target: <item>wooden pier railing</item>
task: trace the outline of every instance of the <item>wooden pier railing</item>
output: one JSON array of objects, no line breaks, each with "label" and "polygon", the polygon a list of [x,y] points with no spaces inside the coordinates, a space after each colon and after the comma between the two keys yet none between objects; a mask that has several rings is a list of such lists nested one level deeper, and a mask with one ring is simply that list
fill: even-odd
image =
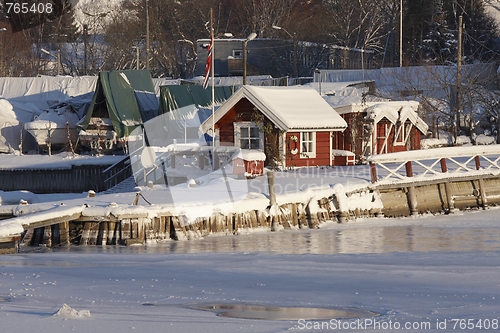
[{"label": "wooden pier railing", "polygon": [[493,145],[489,146],[473,146],[451,147],[376,155],[371,156],[367,159],[370,165],[371,179],[372,183],[409,181],[422,180],[473,175],[475,173],[479,173],[500,174],[500,145]]}]

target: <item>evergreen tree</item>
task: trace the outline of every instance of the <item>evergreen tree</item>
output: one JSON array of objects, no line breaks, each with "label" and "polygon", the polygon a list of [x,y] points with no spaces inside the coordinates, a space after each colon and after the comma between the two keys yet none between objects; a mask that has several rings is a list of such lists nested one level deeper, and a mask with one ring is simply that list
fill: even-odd
[{"label": "evergreen tree", "polygon": [[494,19],[486,13],[484,2],[481,0],[448,0],[444,2],[446,18],[450,26],[458,30],[458,17],[462,15],[463,27],[463,55],[466,62],[469,63],[476,61],[490,61],[496,54],[495,40],[498,36],[498,28]]},{"label": "evergreen tree", "polygon": [[427,31],[421,45],[419,45],[419,59],[425,63],[438,64],[445,64],[456,61],[457,49],[457,37],[454,31],[449,29],[445,16],[446,16],[443,10],[443,1],[439,0],[432,3],[432,15],[425,29]]}]

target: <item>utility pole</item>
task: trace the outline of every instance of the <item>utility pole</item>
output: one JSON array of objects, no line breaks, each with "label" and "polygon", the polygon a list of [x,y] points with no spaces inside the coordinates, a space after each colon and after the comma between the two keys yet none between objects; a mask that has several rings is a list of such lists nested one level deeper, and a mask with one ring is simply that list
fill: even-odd
[{"label": "utility pole", "polygon": [[400,31],[399,51],[399,66],[402,67],[403,67],[403,0],[400,0]]},{"label": "utility pole", "polygon": [[146,69],[150,69],[149,62],[150,43],[150,42],[149,19],[149,11],[148,6],[149,8],[148,1],[149,0],[146,0]]},{"label": "utility pole", "polygon": [[297,63],[297,35],[294,31],[293,36],[293,72],[294,78],[297,78],[298,76]]},{"label": "utility pole", "polygon": [[461,73],[462,51],[462,36],[463,32],[462,21],[462,17],[460,14],[458,24],[458,30],[457,63],[457,76],[456,109],[457,107],[456,114],[456,127],[455,131],[457,136],[459,130],[461,126],[460,113],[461,115]]},{"label": "utility pole", "polygon": [[83,74],[86,75],[87,75],[87,56],[88,38],[88,24],[83,24],[83,28],[84,46],[84,65]]}]

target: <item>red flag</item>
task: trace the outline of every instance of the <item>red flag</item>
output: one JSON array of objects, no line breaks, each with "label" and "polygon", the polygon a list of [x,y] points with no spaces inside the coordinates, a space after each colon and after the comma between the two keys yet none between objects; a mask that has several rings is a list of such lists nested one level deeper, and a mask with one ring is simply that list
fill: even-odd
[{"label": "red flag", "polygon": [[210,38],[210,42],[208,48],[208,52],[207,61],[205,67],[205,75],[203,83],[203,87],[205,90],[208,86],[209,79],[211,70],[212,54],[213,44],[213,33]]}]

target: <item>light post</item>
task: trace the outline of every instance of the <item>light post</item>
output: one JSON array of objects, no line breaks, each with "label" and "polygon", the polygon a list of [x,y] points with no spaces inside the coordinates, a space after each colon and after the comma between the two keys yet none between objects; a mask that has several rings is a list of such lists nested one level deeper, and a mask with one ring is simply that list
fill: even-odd
[{"label": "light post", "polygon": [[148,0],[145,1],[146,5],[146,49],[146,69],[148,69],[150,68],[149,63],[150,43],[150,39],[149,20],[149,5]]},{"label": "light post", "polygon": [[273,25],[272,28],[278,30],[282,30],[286,32],[293,40],[293,75],[295,79],[298,75],[297,64],[297,39],[296,34],[294,31],[293,36],[285,29],[279,26]]},{"label": "light post", "polygon": [[138,46],[134,46],[131,48],[136,50],[136,69],[139,70],[140,57],[139,53],[140,49]]},{"label": "light post", "polygon": [[253,32],[242,42],[243,50],[243,85],[246,85],[246,74],[247,56],[247,52],[246,47],[247,49],[247,43],[257,37],[257,34]]},{"label": "light post", "polygon": [[83,24],[83,29],[84,47],[84,67],[83,74],[86,75],[87,75],[87,55],[88,37],[88,24]]},{"label": "light post", "polygon": [[316,68],[315,71],[316,74],[318,74],[319,89],[319,93],[320,95],[322,94],[321,83],[322,79],[321,75],[321,71],[320,70]]}]

